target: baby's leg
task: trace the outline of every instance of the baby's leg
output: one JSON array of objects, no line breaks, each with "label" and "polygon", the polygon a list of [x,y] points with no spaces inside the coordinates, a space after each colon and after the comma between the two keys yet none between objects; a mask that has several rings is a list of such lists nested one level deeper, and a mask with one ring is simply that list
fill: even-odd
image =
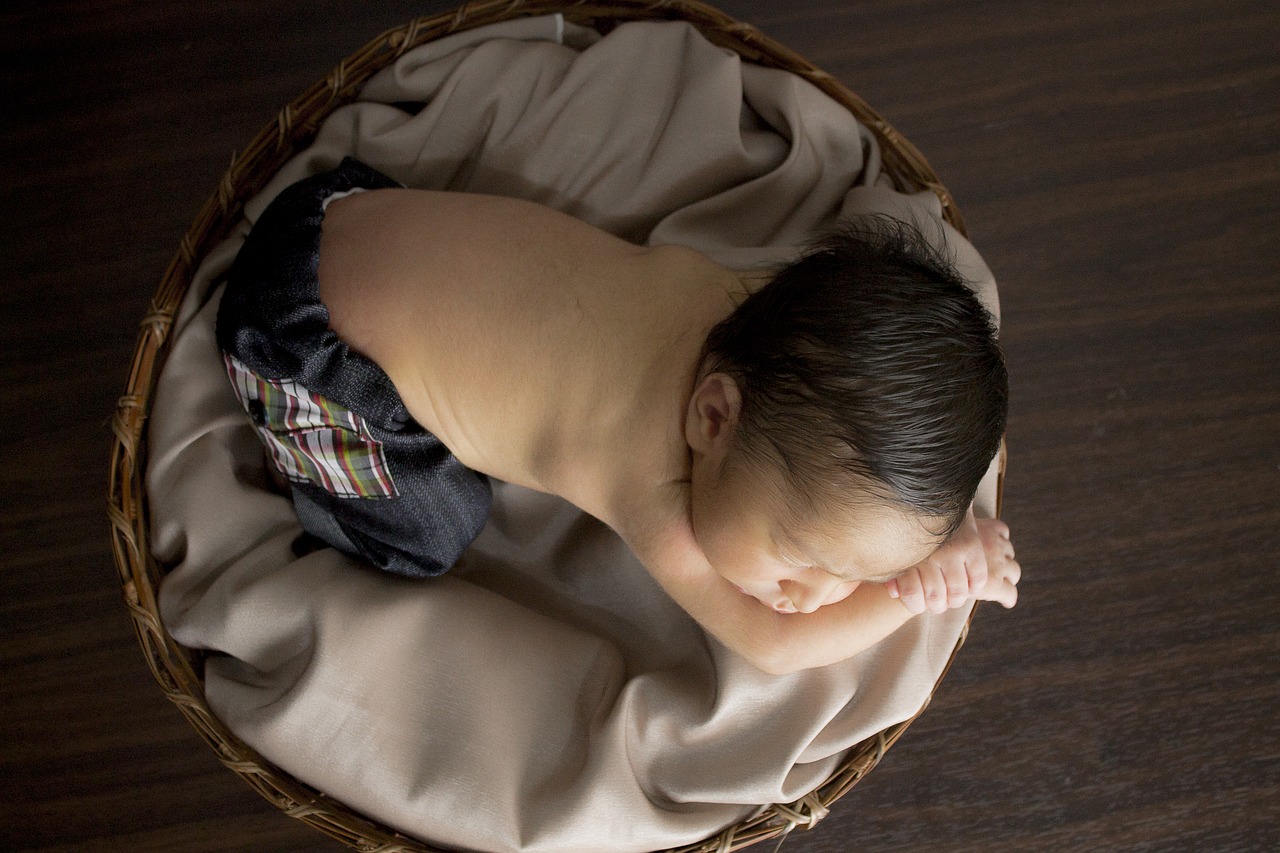
[{"label": "baby's leg", "polygon": [[372,427],[363,438],[376,443],[386,463],[381,481],[391,490],[387,494],[337,495],[315,482],[293,482],[293,502],[304,529],[343,552],[359,558],[380,569],[408,576],[435,576],[450,570],[481,530],[490,513],[491,493],[487,478],[465,467],[431,434],[413,424],[400,436],[389,436]]},{"label": "baby's leg", "polygon": [[482,528],[491,505],[488,479],[462,466],[440,441],[412,420],[389,378],[374,362],[351,350],[328,327],[328,312],[320,300],[316,272],[324,207],[333,197],[363,188],[395,186],[393,181],[349,159],[337,170],[310,178],[285,190],[263,213],[230,271],[218,319],[218,338],[235,391],[252,419],[276,469],[291,481],[295,506],[305,530],[333,546],[388,571],[413,576],[434,576],[449,569]]}]

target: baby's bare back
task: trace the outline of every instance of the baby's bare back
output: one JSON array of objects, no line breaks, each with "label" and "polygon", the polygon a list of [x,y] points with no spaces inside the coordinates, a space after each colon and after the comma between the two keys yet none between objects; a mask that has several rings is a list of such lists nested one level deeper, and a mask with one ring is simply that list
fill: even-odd
[{"label": "baby's bare back", "polygon": [[690,249],[636,247],[573,218],[530,203],[489,196],[396,189],[363,193],[333,202],[326,213],[319,272],[321,294],[331,313],[331,326],[349,345],[373,359],[387,372],[414,418],[443,441],[465,465],[494,477],[560,495],[610,523],[619,490],[633,492],[638,484],[683,478],[689,465],[681,426],[706,330],[732,310],[729,293],[740,285],[736,276]]}]

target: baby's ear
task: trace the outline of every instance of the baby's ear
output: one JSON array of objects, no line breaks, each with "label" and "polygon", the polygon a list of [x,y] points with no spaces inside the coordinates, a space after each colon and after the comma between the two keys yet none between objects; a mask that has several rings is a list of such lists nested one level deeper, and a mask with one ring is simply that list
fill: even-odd
[{"label": "baby's ear", "polygon": [[690,400],[685,424],[686,440],[694,451],[706,454],[725,451],[736,429],[741,407],[741,398],[737,382],[727,374],[716,372],[707,375],[699,381]]}]

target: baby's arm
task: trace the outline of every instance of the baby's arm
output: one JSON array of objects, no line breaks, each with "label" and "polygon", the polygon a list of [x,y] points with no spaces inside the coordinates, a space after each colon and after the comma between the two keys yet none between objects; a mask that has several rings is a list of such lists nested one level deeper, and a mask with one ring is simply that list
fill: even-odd
[{"label": "baby's arm", "polygon": [[989,551],[986,585],[978,592],[966,591],[966,598],[991,598],[1011,607],[1016,597],[1016,584],[1020,574],[1003,523],[983,520],[962,536],[949,541],[922,571],[914,567],[893,585],[863,583],[847,598],[811,613],[779,614],[740,592],[709,566],[690,534],[681,529],[632,548],[666,592],[712,636],[765,672],[783,674],[826,665],[850,658],[883,640],[925,608],[912,611],[908,601],[898,598],[906,588],[909,601],[913,579],[922,576],[932,584],[934,568],[954,573],[955,564],[963,568],[972,547],[970,535],[975,529],[981,541],[980,550]]},{"label": "baby's arm", "polygon": [[863,584],[846,599],[808,614],[780,614],[741,592],[711,568],[692,537],[678,532],[643,543],[632,543],[633,550],[663,589],[713,637],[760,669],[771,674],[784,674],[841,661],[862,651],[894,632],[914,616],[902,603],[891,598],[883,584]]},{"label": "baby's arm", "polygon": [[763,671],[779,675],[838,662],[863,651],[896,631],[914,616],[901,602],[890,597],[884,585],[863,583],[845,600],[819,608],[813,613],[780,614],[739,591],[702,560],[688,556],[680,560],[642,559],[651,573],[673,599],[716,639]]}]

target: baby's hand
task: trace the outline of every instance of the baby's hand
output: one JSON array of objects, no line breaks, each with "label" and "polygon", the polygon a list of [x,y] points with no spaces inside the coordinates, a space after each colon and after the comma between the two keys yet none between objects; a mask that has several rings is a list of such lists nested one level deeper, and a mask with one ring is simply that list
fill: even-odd
[{"label": "baby's hand", "polygon": [[997,601],[1007,608],[1015,606],[1021,570],[1015,559],[1008,526],[998,519],[975,519],[971,509],[959,530],[929,558],[886,584],[890,597],[899,598],[910,612],[918,614],[927,610],[936,613],[959,607],[971,600]]}]

